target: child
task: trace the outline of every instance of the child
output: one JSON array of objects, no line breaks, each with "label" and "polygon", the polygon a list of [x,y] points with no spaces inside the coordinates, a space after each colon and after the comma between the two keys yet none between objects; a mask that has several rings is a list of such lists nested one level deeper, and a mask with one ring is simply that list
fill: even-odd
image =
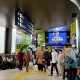
[{"label": "child", "polygon": [[44,58],[42,61],[43,68],[46,73],[46,66],[47,62]]}]

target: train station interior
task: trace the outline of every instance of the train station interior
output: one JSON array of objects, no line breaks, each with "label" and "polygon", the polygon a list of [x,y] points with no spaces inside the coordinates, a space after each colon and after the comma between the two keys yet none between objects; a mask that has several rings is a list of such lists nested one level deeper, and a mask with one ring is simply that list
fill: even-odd
[{"label": "train station interior", "polygon": [[80,80],[80,0],[0,0],[0,80]]}]

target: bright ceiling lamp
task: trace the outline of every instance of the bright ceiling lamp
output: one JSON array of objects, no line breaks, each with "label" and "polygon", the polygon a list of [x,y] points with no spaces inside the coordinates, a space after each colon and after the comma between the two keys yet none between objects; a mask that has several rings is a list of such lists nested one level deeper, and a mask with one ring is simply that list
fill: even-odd
[{"label": "bright ceiling lamp", "polygon": [[77,0],[69,0],[72,1],[79,9],[80,11],[80,6]]}]

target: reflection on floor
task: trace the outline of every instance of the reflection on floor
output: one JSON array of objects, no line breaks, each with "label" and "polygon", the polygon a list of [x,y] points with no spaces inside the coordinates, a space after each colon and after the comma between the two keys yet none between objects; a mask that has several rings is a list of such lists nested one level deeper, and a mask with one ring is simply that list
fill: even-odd
[{"label": "reflection on floor", "polygon": [[8,70],[4,70],[0,71],[0,80],[62,80],[62,77],[60,76],[56,76],[56,72],[54,70],[53,74],[54,72],[53,76],[49,76],[50,72],[50,67],[45,74],[45,72],[38,72],[37,70],[37,66],[33,67],[35,68],[29,70],[29,72],[25,72],[25,68],[21,71],[20,71],[17,69],[13,69],[9,70],[8,68]]}]

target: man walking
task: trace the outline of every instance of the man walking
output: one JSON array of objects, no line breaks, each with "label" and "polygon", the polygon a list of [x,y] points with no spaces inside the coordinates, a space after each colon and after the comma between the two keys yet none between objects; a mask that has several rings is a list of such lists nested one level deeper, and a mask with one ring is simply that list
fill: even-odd
[{"label": "man walking", "polygon": [[52,56],[52,61],[51,70],[51,74],[48,76],[53,76],[53,68],[55,67],[57,74],[58,75],[59,75],[57,65],[57,51],[56,53],[55,49],[54,47],[51,54]]}]

